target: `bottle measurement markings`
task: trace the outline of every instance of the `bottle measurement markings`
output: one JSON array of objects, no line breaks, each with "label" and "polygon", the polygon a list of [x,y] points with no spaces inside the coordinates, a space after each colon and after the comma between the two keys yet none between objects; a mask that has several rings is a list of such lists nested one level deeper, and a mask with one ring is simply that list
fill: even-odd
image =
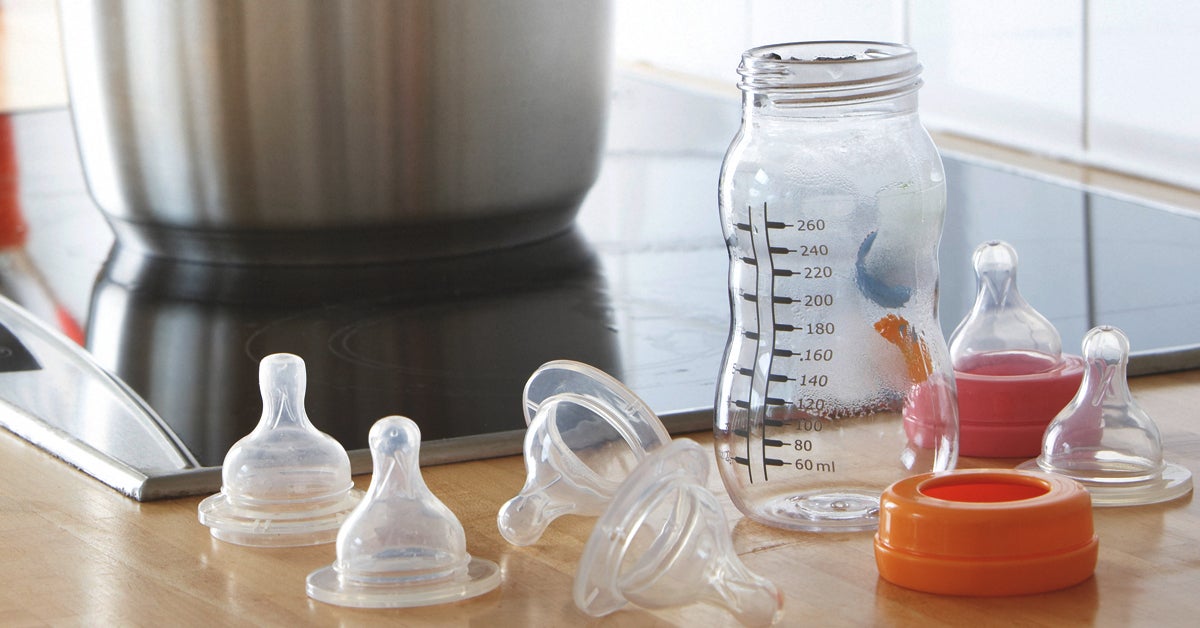
[{"label": "bottle measurement markings", "polygon": [[[768,418],[770,408],[783,408],[792,405],[788,400],[770,394],[770,386],[784,384],[811,389],[828,387],[829,377],[819,366],[834,361],[834,349],[826,347],[797,349],[777,346],[777,341],[796,336],[831,339],[837,331],[834,323],[822,320],[805,322],[777,320],[776,306],[797,306],[819,309],[832,307],[834,295],[819,289],[799,295],[777,294],[780,280],[811,282],[831,279],[835,276],[834,267],[820,260],[832,254],[830,245],[819,241],[784,246],[772,241],[772,232],[794,231],[818,236],[826,227],[824,219],[807,219],[792,223],[769,220],[767,204],[763,202],[760,213],[752,206],[747,207],[749,221],[736,223],[734,228],[750,236],[750,255],[739,258],[742,263],[757,269],[758,281],[753,291],[742,290],[739,297],[757,310],[756,327],[742,330],[741,336],[756,344],[754,368],[733,365],[737,374],[750,379],[749,396],[744,400],[732,400],[734,406],[748,413],[746,428],[735,428],[732,433],[747,443],[746,456],[733,456],[732,461],[748,468],[751,483],[755,481],[754,467],[761,466],[763,482],[767,480],[767,468],[789,466],[801,471],[836,472],[835,462],[802,458],[789,461],[780,454],[790,448],[798,452],[813,452],[814,446],[812,439],[786,440],[766,435],[787,427],[784,421]],[[778,372],[774,363],[777,358],[796,363],[810,363],[818,369],[804,373]],[[796,403],[794,407],[819,410],[824,404],[820,400],[806,397]],[[820,431],[820,420],[805,419],[794,428],[806,431]],[[807,262],[794,268],[776,267],[776,257]],[[753,452],[756,439],[759,451]],[[762,228],[755,229],[760,219]]]}]

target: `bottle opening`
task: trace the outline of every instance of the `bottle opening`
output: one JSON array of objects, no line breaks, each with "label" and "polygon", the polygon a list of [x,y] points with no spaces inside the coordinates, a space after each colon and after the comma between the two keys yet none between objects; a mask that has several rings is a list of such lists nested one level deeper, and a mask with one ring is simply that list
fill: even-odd
[{"label": "bottle opening", "polygon": [[923,84],[920,78],[921,68],[915,50],[907,46],[885,42],[823,41],[787,43],[753,48],[744,53],[737,73],[742,77],[738,88],[750,93],[786,91],[792,104],[826,104],[898,97],[916,91]]},{"label": "bottle opening", "polygon": [[1034,481],[1030,483],[1016,481],[967,477],[957,479],[966,481],[931,482],[919,487],[920,493],[929,497],[949,501],[975,503],[993,503],[1025,500],[1048,494],[1050,489],[1042,483]]}]

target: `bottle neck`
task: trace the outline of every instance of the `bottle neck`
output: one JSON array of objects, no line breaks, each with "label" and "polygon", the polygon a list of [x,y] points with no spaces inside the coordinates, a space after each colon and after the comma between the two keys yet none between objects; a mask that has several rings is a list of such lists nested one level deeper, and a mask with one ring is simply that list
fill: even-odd
[{"label": "bottle neck", "polygon": [[805,42],[755,48],[744,53],[739,69],[745,114],[805,118],[892,116],[916,113],[921,68],[914,50],[902,45],[871,42]]},{"label": "bottle neck", "polygon": [[911,116],[915,118],[917,114],[917,96],[916,91],[891,98],[837,103],[798,105],[790,99],[787,94],[773,93],[753,93],[747,92],[743,94],[743,115],[747,117],[796,118],[823,120],[838,118],[854,118]]}]

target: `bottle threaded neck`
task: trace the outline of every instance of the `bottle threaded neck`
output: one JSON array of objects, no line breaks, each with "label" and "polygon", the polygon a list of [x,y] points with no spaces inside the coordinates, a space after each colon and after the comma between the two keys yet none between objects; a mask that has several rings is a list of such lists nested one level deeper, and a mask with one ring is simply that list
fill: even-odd
[{"label": "bottle threaded neck", "polygon": [[744,52],[738,72],[741,77],[738,87],[748,94],[767,94],[776,97],[778,103],[794,106],[825,106],[897,98],[916,92],[923,85],[920,76],[922,68],[913,49],[900,44],[858,41],[821,41],[780,44],[754,48]]}]

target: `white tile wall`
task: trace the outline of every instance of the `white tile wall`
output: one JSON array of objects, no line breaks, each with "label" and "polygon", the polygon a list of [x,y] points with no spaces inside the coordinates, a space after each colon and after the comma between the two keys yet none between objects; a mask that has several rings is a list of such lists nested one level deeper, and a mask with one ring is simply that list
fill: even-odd
[{"label": "white tile wall", "polygon": [[626,61],[642,63],[667,70],[718,80],[736,80],[735,69],[748,37],[748,16],[745,3],[726,0],[616,0],[614,20],[614,47],[618,58]]},{"label": "white tile wall", "polygon": [[873,40],[894,42],[904,40],[905,4],[903,0],[750,0],[747,3],[750,24],[749,43],[754,46],[781,42],[832,39]]},{"label": "white tile wall", "polygon": [[1098,163],[1200,188],[1200,38],[1200,3],[1188,0],[1159,0],[1147,3],[1092,0],[1089,4],[1089,49],[1088,154]]},{"label": "white tile wall", "polygon": [[67,102],[67,92],[58,42],[57,15],[54,2],[50,0],[0,0],[0,28],[3,32],[0,38],[0,110],[21,110],[60,106]]},{"label": "white tile wall", "polygon": [[736,67],[742,50],[756,45],[811,39],[868,39],[906,42],[917,48],[926,69],[921,102],[922,118],[931,129],[955,132],[1059,158],[1093,164],[1200,190],[1200,37],[1200,3],[1189,0],[1007,0],[1000,2],[941,0],[617,0],[617,58],[693,75],[728,86],[736,82]]},{"label": "white tile wall", "polygon": [[615,45],[617,57],[626,62],[642,63],[676,72],[683,72],[728,85],[737,83],[736,69],[743,51],[754,46],[791,41],[822,39],[852,39],[898,41],[904,38],[905,0],[616,0]]},{"label": "white tile wall", "polygon": [[1003,2],[956,2],[952,0],[923,0],[910,4],[911,25],[909,43],[917,49],[924,66],[925,87],[920,96],[923,121],[930,127],[943,128],[1023,146],[1037,152],[1080,157],[1083,149],[1083,0],[1007,0]]}]

